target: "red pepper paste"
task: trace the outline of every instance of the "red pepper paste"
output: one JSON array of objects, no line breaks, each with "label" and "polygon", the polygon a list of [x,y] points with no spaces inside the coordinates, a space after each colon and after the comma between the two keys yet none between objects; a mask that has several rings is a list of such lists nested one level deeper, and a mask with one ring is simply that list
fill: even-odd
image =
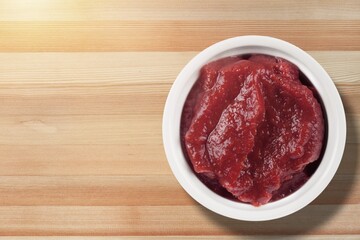
[{"label": "red pepper paste", "polygon": [[314,95],[313,91],[300,80],[300,73],[298,68],[288,61],[278,57],[255,54],[255,55],[227,57],[209,63],[202,67],[199,77],[188,96],[184,105],[181,122],[181,139],[185,154],[198,177],[210,188],[221,195],[258,206],[283,198],[299,188],[307,181],[310,176],[305,170],[306,166],[318,160],[323,146],[324,134],[324,120],[321,105]]}]

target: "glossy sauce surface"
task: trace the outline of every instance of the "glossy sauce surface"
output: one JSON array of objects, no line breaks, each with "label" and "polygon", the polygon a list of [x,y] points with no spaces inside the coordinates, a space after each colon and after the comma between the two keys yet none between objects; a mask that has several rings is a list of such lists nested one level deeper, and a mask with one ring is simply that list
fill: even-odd
[{"label": "glossy sauce surface", "polygon": [[183,109],[181,124],[181,139],[185,153],[194,170],[205,184],[218,193],[257,206],[285,197],[303,185],[310,176],[304,170],[307,165],[318,160],[323,145],[324,133],[324,122],[321,106],[310,89],[300,81],[298,68],[291,63],[281,58],[263,55],[252,55],[245,57],[229,57],[217,60],[206,65],[201,69],[200,76],[189,94]]}]

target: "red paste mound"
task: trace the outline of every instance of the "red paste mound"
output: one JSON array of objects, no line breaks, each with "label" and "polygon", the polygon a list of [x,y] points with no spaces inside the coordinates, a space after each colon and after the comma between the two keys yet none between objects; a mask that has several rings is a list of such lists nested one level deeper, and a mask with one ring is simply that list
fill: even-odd
[{"label": "red paste mound", "polygon": [[309,176],[303,172],[305,167],[318,159],[322,148],[324,135],[324,121],[320,105],[310,89],[300,82],[298,68],[291,63],[281,58],[262,55],[253,55],[246,59],[239,57],[229,57],[217,60],[206,65],[201,69],[200,77],[192,89],[185,103],[181,123],[181,139],[187,155],[195,171],[203,182],[217,192],[227,192],[237,199],[258,206],[273,200],[277,200],[289,194],[303,185]]}]

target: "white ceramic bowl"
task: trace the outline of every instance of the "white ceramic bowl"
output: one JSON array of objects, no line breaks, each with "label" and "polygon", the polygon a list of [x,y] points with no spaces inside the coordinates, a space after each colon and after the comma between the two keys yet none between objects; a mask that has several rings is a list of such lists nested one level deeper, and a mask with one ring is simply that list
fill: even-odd
[{"label": "white ceramic bowl", "polygon": [[[333,177],[340,163],[344,149],[346,137],[346,123],[343,105],[338,92],[333,82],[321,65],[308,54],[299,48],[287,42],[274,38],[262,36],[240,36],[219,42],[207,48],[194,57],[182,70],[172,86],[165,105],[162,128],[163,132],[163,142],[167,158],[174,175],[185,190],[200,204],[217,213],[231,218],[250,221],[261,221],[274,219],[286,216],[299,210],[307,205],[317,197],[326,187]],[[298,190],[285,198],[257,207],[247,204],[233,201],[225,198],[213,192],[198,179],[187,162],[183,154],[180,141],[180,122],[183,106],[189,92],[199,75],[199,71],[203,65],[211,61],[228,56],[247,54],[258,53],[276,56],[286,59],[295,64],[306,75],[318,92],[323,102],[327,116],[328,130],[328,135],[325,152],[321,163],[316,171],[308,181]]]}]

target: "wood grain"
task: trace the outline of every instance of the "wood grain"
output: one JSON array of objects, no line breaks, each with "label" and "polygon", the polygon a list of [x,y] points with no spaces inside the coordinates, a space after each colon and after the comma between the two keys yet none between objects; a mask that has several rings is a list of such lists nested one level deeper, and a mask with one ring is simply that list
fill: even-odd
[{"label": "wood grain", "polygon": [[[193,240],[218,240],[220,236],[206,236],[190,235],[185,236],[109,236],[103,237],[85,236],[45,236],[27,237],[15,236],[0,237],[0,240],[6,239],[7,240],[63,240],[124,240],[122,239],[131,240],[141,240],[145,239],[156,240],[178,240],[182,239]],[[268,236],[264,235],[256,236],[247,235],[231,236],[226,236],[222,235],[220,239],[227,240],[255,240],[259,239],[268,240],[278,240],[299,239],[299,236],[287,235],[280,235]],[[308,240],[324,240],[322,239],[331,240],[359,240],[360,235],[324,235],[306,236],[302,236],[301,239]]]},{"label": "wood grain", "polygon": [[[92,115],[124,114],[139,115],[149,114],[161,115],[167,93],[180,70],[191,58],[195,56],[196,52],[129,52],[105,53],[0,53],[0,100],[4,103],[0,105],[0,113],[8,115],[77,115],[81,114]],[[343,98],[347,112],[360,114],[360,107],[357,100],[360,96],[360,51],[311,51],[310,54],[324,66],[337,86]],[[136,100],[128,101],[135,95],[137,96]],[[141,63],[138,59],[142,59]]]},{"label": "wood grain", "polygon": [[[45,236],[27,237],[15,236],[0,237],[0,240],[6,239],[7,240],[63,240],[124,240],[122,239],[131,240],[141,240],[145,239],[156,240],[179,240],[183,239],[192,240],[218,240],[220,236],[206,236],[190,235],[185,236],[109,236],[103,237],[85,236]],[[282,235],[268,236],[264,235],[256,236],[247,235],[231,236],[226,236],[222,235],[220,239],[227,240],[255,240],[259,239],[268,240],[278,240],[299,239],[299,236],[287,235]],[[324,235],[306,236],[302,236],[301,239],[308,240],[324,240],[322,239],[331,240],[359,240],[360,235],[337,235]]]},{"label": "wood grain", "polygon": [[161,142],[146,145],[136,144],[124,144],[112,145],[108,144],[96,145],[74,145],[70,144],[62,145],[0,145],[0,175],[5,176],[62,176],[73,175],[77,176],[90,175],[143,175],[165,175],[170,174],[170,169],[167,163]]},{"label": "wood grain", "polygon": [[360,50],[360,20],[266,20],[262,21],[250,20],[200,20],[196,21],[178,20],[163,21],[159,20],[140,21],[136,20],[125,20],[121,21],[0,21],[0,52],[40,52],[49,51],[53,52],[72,51],[92,52],[97,51],[189,51],[202,49],[218,41],[235,36],[246,35],[268,35],[286,40],[306,50]]},{"label": "wood grain", "polygon": [[[0,133],[0,232],[0,239],[20,240],[27,239],[77,240],[134,239],[243,239],[248,240],[269,239],[360,239],[360,227],[357,220],[360,212],[360,75],[360,2],[356,0],[302,1],[243,1],[221,0],[217,1],[163,0],[146,1],[136,0],[87,0],[0,0]],[[173,175],[166,161],[161,138],[161,123],[164,104],[169,90],[177,75],[187,62],[205,47],[225,38],[250,34],[274,36],[291,42],[307,51],[326,69],[341,94],[347,116],[347,144],[341,164],[334,178],[322,194],[306,208],[288,217],[273,221],[255,223],[232,220],[215,214],[196,203],[182,188]]]},{"label": "wood grain", "polygon": [[[110,206],[176,206],[174,207],[194,205],[195,202],[186,193],[177,182],[175,178],[171,175],[147,175],[118,176],[26,176],[6,176],[0,177],[0,182],[1,206]],[[360,187],[351,185],[360,179],[359,175],[354,176],[339,173],[332,182],[324,193],[311,204],[316,205],[339,205],[341,204],[354,205],[358,204],[360,200]],[[354,194],[348,195],[349,187],[351,187]],[[350,186],[345,188],[343,187],[348,184]]]},{"label": "wood grain", "polygon": [[296,20],[301,19],[323,19],[327,20],[360,19],[358,12],[360,5],[357,0],[351,0],[341,1],[337,0],[319,1],[309,1],[311,0],[286,2],[279,0],[273,0],[270,4],[267,0],[249,1],[232,1],[222,0],[214,1],[170,0],[166,1],[162,0],[145,1],[139,0],[109,0],[105,1],[89,0],[55,0],[44,2],[44,0],[34,0],[30,2],[25,2],[21,0],[0,0],[0,21],[38,20],[45,21],[57,20],[58,21],[64,20],[68,21],[89,20],[188,20],[211,19],[232,19],[253,20],[264,19],[271,20],[275,19],[286,20],[292,19]]},{"label": "wood grain", "polygon": [[[57,116],[34,116],[30,115],[20,116],[19,115],[13,116],[10,115],[0,120],[0,131],[4,133],[0,138],[0,144],[5,145],[62,145],[66,144],[81,145],[87,144],[90,145],[116,144],[141,144],[148,145],[155,144],[160,145],[162,140],[161,135],[161,116],[148,115],[144,116],[140,115],[89,115]],[[359,115],[352,115],[348,114],[348,133],[346,141],[349,143],[359,143],[358,134],[360,130],[360,121]],[[139,125],[143,126],[142,132],[136,129]],[[147,120],[145,122],[142,120],[145,116]]]},{"label": "wood grain", "polygon": [[275,232],[283,234],[356,234],[360,232],[360,227],[354,219],[360,214],[359,205],[326,205],[308,206],[299,213],[294,214],[286,218],[265,222],[241,222],[222,217],[205,209],[196,203],[190,206],[88,206],[8,206],[0,207],[0,235],[9,235],[90,235],[94,236],[99,235],[197,235],[205,234],[209,235],[256,234],[267,235]]},{"label": "wood grain", "polygon": [[[167,164],[161,143],[157,144],[143,145],[128,144],[120,145],[21,145],[0,145],[0,176],[76,176],[93,175],[97,176],[102,175],[167,175],[171,174],[170,169]],[[360,152],[359,153],[358,143],[347,143],[342,163],[340,167],[343,173],[352,176],[359,174],[360,166],[357,162]]]}]

